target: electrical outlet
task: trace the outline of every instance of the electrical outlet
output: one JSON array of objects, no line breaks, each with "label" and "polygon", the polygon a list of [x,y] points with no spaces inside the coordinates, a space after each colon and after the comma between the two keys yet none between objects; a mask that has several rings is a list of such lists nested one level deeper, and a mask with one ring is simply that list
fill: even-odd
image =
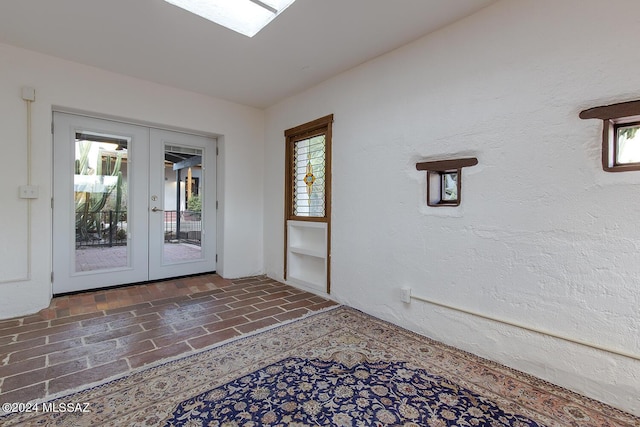
[{"label": "electrical outlet", "polygon": [[407,303],[407,304],[411,302],[411,288],[409,287],[403,287],[401,290],[401,300],[403,303]]},{"label": "electrical outlet", "polygon": [[38,186],[30,185],[23,185],[19,187],[19,197],[22,199],[37,199],[39,195],[39,191]]}]

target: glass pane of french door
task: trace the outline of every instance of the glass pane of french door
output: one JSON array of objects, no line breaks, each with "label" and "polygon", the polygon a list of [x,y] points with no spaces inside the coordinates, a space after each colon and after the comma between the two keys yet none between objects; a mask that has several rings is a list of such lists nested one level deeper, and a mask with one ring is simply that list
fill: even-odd
[{"label": "glass pane of french door", "polygon": [[75,272],[128,267],[130,263],[127,234],[127,223],[128,189],[129,185],[127,172],[128,156],[127,149],[132,139],[122,135],[108,134],[100,134],[89,131],[75,133],[74,192],[75,236]]},{"label": "glass pane of french door", "polygon": [[164,150],[165,184],[164,203],[165,211],[163,257],[165,263],[171,264],[186,261],[202,259],[201,245],[202,241],[202,195],[204,191],[204,184],[202,172],[202,149],[169,145],[165,145]]}]

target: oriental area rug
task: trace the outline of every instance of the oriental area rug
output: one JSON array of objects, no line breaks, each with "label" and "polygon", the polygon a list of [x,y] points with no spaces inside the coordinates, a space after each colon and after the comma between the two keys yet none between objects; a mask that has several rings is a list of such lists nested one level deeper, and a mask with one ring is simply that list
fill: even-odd
[{"label": "oriental area rug", "polygon": [[321,426],[402,426],[406,427],[483,426],[539,427],[543,426],[625,427],[640,426],[639,418],[533,377],[434,341],[346,307],[338,307],[194,354],[46,402],[35,403],[30,413],[23,411],[0,417],[0,425],[77,426],[182,426],[196,427]]}]

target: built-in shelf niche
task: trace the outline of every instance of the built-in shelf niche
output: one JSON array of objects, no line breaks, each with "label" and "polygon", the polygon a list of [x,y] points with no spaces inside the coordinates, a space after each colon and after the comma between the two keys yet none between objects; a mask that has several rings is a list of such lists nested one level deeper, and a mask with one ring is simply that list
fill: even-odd
[{"label": "built-in shelf niche", "polygon": [[327,223],[322,222],[287,220],[287,281],[320,293],[326,292],[327,282],[328,244],[327,233]]}]

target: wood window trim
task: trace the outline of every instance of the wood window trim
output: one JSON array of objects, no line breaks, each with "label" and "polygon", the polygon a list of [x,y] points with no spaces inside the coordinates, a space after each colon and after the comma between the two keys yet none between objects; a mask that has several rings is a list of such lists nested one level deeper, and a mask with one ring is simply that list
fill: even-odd
[{"label": "wood window trim", "polygon": [[[331,206],[332,170],[332,124],[334,120],[333,113],[284,131],[286,143],[285,148],[285,175],[284,238],[284,277],[287,281],[287,253],[288,233],[287,220],[315,222],[323,222],[327,224],[327,261],[326,292],[330,295],[331,287],[331,283],[330,279],[331,275]],[[325,135],[325,217],[304,217],[293,215],[293,189],[290,184],[290,179],[293,173],[292,168],[292,157],[293,153],[292,146],[295,142],[323,134]]]},{"label": "wood window trim", "polygon": [[284,134],[287,139],[291,137],[296,137],[296,139],[303,139],[309,137],[304,134],[313,132],[328,127],[330,128],[333,121],[333,114],[330,114],[307,123],[285,130]]},{"label": "wood window trim", "polygon": [[[478,164],[478,159],[474,157],[469,158],[463,158],[444,160],[426,161],[416,163],[416,169],[420,171],[427,171],[427,205],[433,207],[448,207],[459,206],[461,202],[462,174],[462,168],[474,166]],[[442,195],[444,191],[444,174],[457,172],[457,179],[456,183],[457,189],[457,200],[443,200]],[[440,184],[440,200],[436,202],[432,202],[431,186],[431,181],[437,173]]]},{"label": "wood window trim", "polygon": [[601,157],[603,170],[607,172],[617,172],[640,171],[640,163],[619,164],[616,159],[617,147],[617,128],[623,125],[627,125],[636,123],[640,123],[640,101],[630,101],[625,102],[590,108],[580,112],[579,117],[582,119],[599,119],[603,121]]},{"label": "wood window trim", "polygon": [[428,161],[420,162],[416,163],[416,169],[420,171],[424,171],[445,172],[450,170],[459,169],[476,165],[478,164],[477,158],[473,157],[471,158],[462,158],[446,160]]},{"label": "wood window trim", "polygon": [[[331,114],[284,131],[284,135],[286,139],[285,158],[285,221],[290,220],[323,222],[327,222],[331,215],[331,154],[332,150],[331,147],[333,114]],[[326,170],[325,179],[325,217],[311,217],[297,216],[293,214],[293,195],[289,180],[292,173],[291,167],[292,161],[292,144],[298,141],[320,135],[325,134],[325,166]]]},{"label": "wood window trim", "polygon": [[580,112],[579,117],[582,119],[600,119],[604,120],[617,119],[627,117],[637,116],[640,115],[640,101],[630,101],[627,102],[612,104],[604,106],[600,106],[587,109]]}]

